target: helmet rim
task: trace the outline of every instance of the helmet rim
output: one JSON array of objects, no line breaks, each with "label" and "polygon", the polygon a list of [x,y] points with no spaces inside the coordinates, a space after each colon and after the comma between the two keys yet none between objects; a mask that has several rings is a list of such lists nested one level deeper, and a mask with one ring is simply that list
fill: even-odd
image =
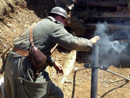
[{"label": "helmet rim", "polygon": [[55,7],[49,12],[52,13],[60,15],[65,18],[68,19],[68,17],[67,13],[63,8],[59,7]]}]

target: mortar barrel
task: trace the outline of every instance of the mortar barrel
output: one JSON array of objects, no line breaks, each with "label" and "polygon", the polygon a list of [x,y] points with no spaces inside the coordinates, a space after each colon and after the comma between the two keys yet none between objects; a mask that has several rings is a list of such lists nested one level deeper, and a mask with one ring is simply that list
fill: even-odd
[{"label": "mortar barrel", "polygon": [[93,51],[93,56],[92,67],[91,80],[91,98],[97,98],[97,91],[98,77],[98,62],[99,64],[98,57],[99,59],[98,55],[99,51],[99,46],[95,45],[94,44]]}]

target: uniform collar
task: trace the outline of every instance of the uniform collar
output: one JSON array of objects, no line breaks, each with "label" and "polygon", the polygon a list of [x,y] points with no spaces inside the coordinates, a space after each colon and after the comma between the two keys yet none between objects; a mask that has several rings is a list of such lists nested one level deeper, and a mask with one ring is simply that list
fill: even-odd
[{"label": "uniform collar", "polygon": [[62,24],[60,25],[64,26],[63,23],[62,23],[58,21],[53,17],[52,16],[48,16],[47,19],[49,19],[54,22],[57,23]]},{"label": "uniform collar", "polygon": [[47,19],[49,19],[54,22],[56,22],[56,19],[51,16],[48,16]]}]

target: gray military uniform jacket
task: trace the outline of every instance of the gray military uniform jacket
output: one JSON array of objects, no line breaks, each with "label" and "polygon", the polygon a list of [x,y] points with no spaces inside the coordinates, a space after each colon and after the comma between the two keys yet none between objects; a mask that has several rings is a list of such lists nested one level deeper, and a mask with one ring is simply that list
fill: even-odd
[{"label": "gray military uniform jacket", "polygon": [[[74,36],[65,30],[63,24],[58,21],[56,21],[53,17],[49,16],[49,17],[44,19],[40,21],[34,26],[33,31],[34,41],[34,45],[38,48],[44,53],[46,54],[53,48],[56,43],[57,43],[61,46],[65,48],[70,50],[85,51],[89,51],[92,46],[92,42],[89,40],[85,38],[79,37]],[[17,41],[14,45],[14,46],[19,47],[23,49],[29,50],[30,42],[29,36],[29,32],[25,34],[21,39],[22,40]]]},{"label": "gray military uniform jacket", "polygon": [[[5,98],[46,98],[48,93],[47,93],[50,87],[49,84],[51,84],[49,81],[49,76],[47,72],[43,71],[40,73],[37,79],[34,84],[32,77],[31,77],[33,73],[32,70],[31,63],[30,65],[30,60],[28,57],[24,57],[15,53],[11,51],[9,53],[6,61],[4,78],[5,84]],[[53,17],[50,16],[38,22],[33,28],[33,34],[34,42],[35,46],[41,50],[44,54],[48,54],[49,52],[55,45],[57,43],[61,46],[65,48],[70,50],[85,51],[89,51],[92,46],[92,42],[89,40],[84,38],[80,38],[72,35],[65,30],[63,24],[55,20]],[[28,32],[22,36],[21,39],[14,43],[14,46],[17,47],[27,50],[29,50],[30,45],[30,41],[29,32]],[[58,98],[60,97],[55,97]]]}]

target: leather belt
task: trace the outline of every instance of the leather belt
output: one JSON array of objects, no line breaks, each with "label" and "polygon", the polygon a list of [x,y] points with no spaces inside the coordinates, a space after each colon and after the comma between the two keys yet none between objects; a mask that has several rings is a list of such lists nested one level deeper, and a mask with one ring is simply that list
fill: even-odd
[{"label": "leather belt", "polygon": [[14,52],[18,54],[26,57],[27,56],[29,56],[29,51],[27,50],[21,49],[23,48],[14,47],[13,49],[13,53]]}]

